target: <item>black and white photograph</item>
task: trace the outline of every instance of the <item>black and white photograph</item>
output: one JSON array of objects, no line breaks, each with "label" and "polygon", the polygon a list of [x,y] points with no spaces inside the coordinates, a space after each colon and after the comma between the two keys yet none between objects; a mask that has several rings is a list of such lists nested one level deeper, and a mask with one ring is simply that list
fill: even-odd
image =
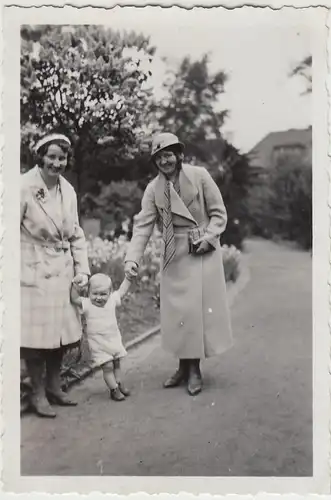
[{"label": "black and white photograph", "polygon": [[[6,253],[18,261],[14,271],[4,263],[16,284],[16,303],[9,306],[19,326],[11,330],[16,409],[19,491],[65,492],[65,486],[54,486],[73,478],[77,492],[116,491],[101,480],[122,478],[122,492],[211,492],[207,482],[217,478],[231,481],[220,492],[324,492],[328,484],[325,440],[329,407],[326,377],[329,361],[327,275],[328,197],[325,79],[326,9],[182,8],[116,6],[108,9],[43,8],[18,10],[6,52],[15,54],[8,95],[13,97],[12,132],[8,143],[15,162],[4,169],[4,189],[11,185],[13,246]],[[175,488],[146,486],[155,478],[161,481],[193,479]],[[131,478],[144,480],[137,489],[128,489]],[[239,480],[245,478],[250,486],[239,491]]]}]

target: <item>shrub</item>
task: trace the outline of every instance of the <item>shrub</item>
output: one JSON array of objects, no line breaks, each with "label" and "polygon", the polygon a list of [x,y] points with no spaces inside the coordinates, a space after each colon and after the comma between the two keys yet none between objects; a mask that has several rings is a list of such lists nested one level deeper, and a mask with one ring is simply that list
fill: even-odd
[{"label": "shrub", "polygon": [[97,195],[87,194],[83,197],[81,206],[82,212],[86,215],[95,217],[100,219],[102,228],[103,238],[117,238],[124,233],[123,228],[123,224],[130,223],[133,217],[140,209],[143,192],[137,181],[129,181],[123,180],[118,182],[114,181],[106,185],[101,185],[100,193]]},{"label": "shrub", "polygon": [[221,245],[233,246],[242,251],[244,244],[244,240],[246,236],[246,228],[244,223],[238,218],[231,219],[231,217],[228,221],[227,226],[225,232],[221,236]]},{"label": "shrub", "polygon": [[281,158],[279,163],[271,170],[264,184],[257,186],[251,190],[248,205],[252,231],[256,234],[267,237],[278,237],[296,242],[305,249],[311,248],[312,242],[312,170],[311,165],[299,159]]},{"label": "shrub", "polygon": [[272,171],[270,180],[271,184],[271,194],[269,201],[270,213],[273,214],[272,223],[275,233],[282,237],[296,242],[305,249],[311,248],[312,242],[312,170],[311,165],[297,163],[295,162],[283,161],[277,165],[274,171]]},{"label": "shrub", "polygon": [[222,248],[223,262],[226,282],[236,282],[239,276],[240,272],[241,253],[235,246],[231,246],[223,245]]}]

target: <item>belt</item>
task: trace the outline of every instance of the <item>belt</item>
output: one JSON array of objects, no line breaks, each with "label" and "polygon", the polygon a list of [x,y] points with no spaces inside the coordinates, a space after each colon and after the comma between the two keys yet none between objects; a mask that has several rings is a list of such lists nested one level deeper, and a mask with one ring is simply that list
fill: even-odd
[{"label": "belt", "polygon": [[29,243],[38,246],[45,247],[50,249],[54,249],[57,252],[62,252],[60,251],[66,252],[70,249],[70,245],[69,241],[65,240],[54,242],[40,241],[28,238],[21,238],[21,243]]},{"label": "belt", "polygon": [[69,242],[67,241],[62,241],[58,243],[57,243],[52,247],[52,245],[50,245],[50,249],[51,248],[54,248],[56,252],[58,252],[62,251],[67,252],[69,250],[70,246]]}]

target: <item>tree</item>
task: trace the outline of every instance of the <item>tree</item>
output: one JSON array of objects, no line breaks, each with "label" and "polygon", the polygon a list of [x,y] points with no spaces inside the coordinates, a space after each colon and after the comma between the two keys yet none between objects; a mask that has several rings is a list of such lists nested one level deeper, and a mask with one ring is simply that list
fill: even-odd
[{"label": "tree", "polygon": [[204,55],[200,60],[191,61],[189,57],[184,58],[176,71],[171,73],[164,86],[168,96],[161,102],[158,120],[160,127],[164,130],[170,130],[179,136],[186,146],[186,154],[187,160],[193,162],[198,161],[208,164],[219,163],[219,159],[216,160],[206,146],[208,139],[222,138],[220,130],[227,114],[226,110],[220,111],[216,110],[219,96],[224,92],[224,85],[227,78],[225,73],[221,71],[210,75],[208,55]]},{"label": "tree", "polygon": [[[144,112],[148,105],[150,93],[142,87],[150,74],[141,69],[139,58],[133,58],[137,53],[151,59],[154,53],[154,48],[149,46],[149,40],[143,36],[132,33],[122,35],[101,26],[47,26],[23,26],[21,32],[22,40],[21,63],[21,112],[23,161],[30,161],[26,146],[31,140],[52,129],[65,133],[72,139],[74,146],[73,176],[79,196],[87,191],[95,181],[103,178],[104,173],[130,159],[138,152],[142,126],[144,122]],[[98,158],[106,146],[108,153],[107,162],[97,162]]]},{"label": "tree", "polygon": [[139,212],[141,204],[141,200],[143,192],[136,181],[120,181],[102,185],[98,196],[92,196],[88,193],[83,196],[82,203],[85,215],[92,215],[102,221],[103,231],[107,225],[114,232],[115,236],[119,236],[123,222],[128,222],[128,230],[131,230],[132,222],[134,215]]},{"label": "tree", "polygon": [[303,78],[305,80],[306,84],[306,89],[304,93],[305,94],[310,94],[312,91],[312,56],[307,56],[301,60],[294,68],[291,72],[290,75],[291,77],[295,76],[299,76]]}]

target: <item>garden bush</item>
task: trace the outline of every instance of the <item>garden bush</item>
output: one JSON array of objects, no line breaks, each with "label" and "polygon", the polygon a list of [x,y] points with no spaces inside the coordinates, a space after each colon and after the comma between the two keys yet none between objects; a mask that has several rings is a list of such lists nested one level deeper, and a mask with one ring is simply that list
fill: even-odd
[{"label": "garden bush", "polygon": [[248,202],[248,208],[251,230],[255,234],[269,238],[280,238],[295,242],[305,249],[310,249],[312,244],[312,165],[302,160],[284,156],[270,172],[265,182],[251,189]]}]

